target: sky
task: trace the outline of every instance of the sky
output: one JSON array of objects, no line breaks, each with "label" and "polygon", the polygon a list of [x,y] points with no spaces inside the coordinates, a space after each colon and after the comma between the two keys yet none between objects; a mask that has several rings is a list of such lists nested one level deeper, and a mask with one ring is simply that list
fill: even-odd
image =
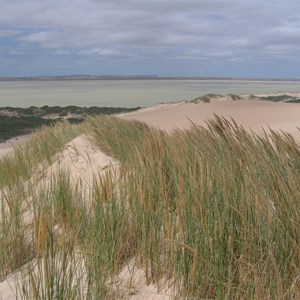
[{"label": "sky", "polygon": [[0,76],[35,76],[85,74],[100,75],[134,75],[231,77],[252,78],[300,78],[300,0],[138,0],[0,0]]}]

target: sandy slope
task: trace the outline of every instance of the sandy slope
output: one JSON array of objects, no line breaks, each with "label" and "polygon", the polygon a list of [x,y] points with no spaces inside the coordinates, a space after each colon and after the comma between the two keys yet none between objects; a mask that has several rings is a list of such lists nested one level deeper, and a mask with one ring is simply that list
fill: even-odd
[{"label": "sandy slope", "polygon": [[241,100],[235,101],[227,99],[223,101],[218,101],[211,103],[202,103],[196,104],[186,103],[182,103],[166,105],[159,105],[119,116],[124,119],[129,119],[143,121],[149,124],[163,129],[170,130],[174,128],[188,128],[192,122],[204,125],[205,121],[214,117],[214,114],[228,118],[232,117],[239,123],[248,128],[258,130],[262,127],[266,128],[269,126],[273,129],[286,131],[300,137],[300,133],[297,127],[300,127],[300,104],[290,103],[277,103],[268,101],[248,100]]}]

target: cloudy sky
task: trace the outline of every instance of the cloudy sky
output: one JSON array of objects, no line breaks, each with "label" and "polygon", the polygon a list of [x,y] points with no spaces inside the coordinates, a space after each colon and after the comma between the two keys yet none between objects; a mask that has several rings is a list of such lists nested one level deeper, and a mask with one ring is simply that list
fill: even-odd
[{"label": "cloudy sky", "polygon": [[277,78],[300,78],[300,0],[294,0],[129,0],[0,0],[0,76],[64,75],[72,74],[119,75],[202,76],[266,77]]}]

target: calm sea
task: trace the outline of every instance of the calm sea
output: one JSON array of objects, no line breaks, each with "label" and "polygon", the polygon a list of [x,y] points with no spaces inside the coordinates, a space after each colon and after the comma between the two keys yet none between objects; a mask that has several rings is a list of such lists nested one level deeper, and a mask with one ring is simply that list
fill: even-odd
[{"label": "calm sea", "polygon": [[282,92],[300,93],[300,82],[292,81],[255,81],[233,80],[77,80],[73,81],[18,81],[0,82],[0,107],[7,106],[25,107],[32,106],[55,105],[64,106],[68,105],[87,106],[129,107],[144,106],[149,106],[160,103],[184,100],[191,100],[196,97],[210,93],[221,94],[226,94],[230,93],[239,94],[269,93]]}]

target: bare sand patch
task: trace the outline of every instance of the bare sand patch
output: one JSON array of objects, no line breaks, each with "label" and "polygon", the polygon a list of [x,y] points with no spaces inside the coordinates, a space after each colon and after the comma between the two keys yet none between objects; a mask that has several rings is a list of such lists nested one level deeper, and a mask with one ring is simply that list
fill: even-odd
[{"label": "bare sand patch", "polygon": [[182,103],[156,106],[144,109],[128,114],[124,114],[119,117],[123,119],[143,121],[152,126],[169,131],[176,128],[185,129],[189,128],[192,122],[203,126],[207,120],[214,118],[214,115],[222,116],[226,118],[233,118],[237,123],[247,128],[258,132],[262,128],[267,129],[269,127],[275,130],[288,132],[300,138],[300,133],[297,127],[300,127],[300,104],[294,103],[277,103],[268,101],[252,100],[245,99],[236,101],[227,99],[222,101],[215,101],[211,103],[200,103],[196,104],[188,103]]}]

